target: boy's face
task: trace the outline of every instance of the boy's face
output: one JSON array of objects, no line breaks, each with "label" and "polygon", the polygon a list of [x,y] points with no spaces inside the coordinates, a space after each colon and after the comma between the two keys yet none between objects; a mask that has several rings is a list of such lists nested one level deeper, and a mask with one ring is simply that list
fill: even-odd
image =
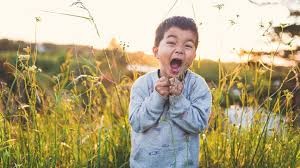
[{"label": "boy's face", "polygon": [[164,34],[164,36],[157,47],[153,47],[153,52],[156,58],[159,59],[161,76],[165,76],[169,78],[173,77],[177,77],[183,74],[186,69],[190,66],[196,55],[196,45],[195,47],[196,38],[195,34],[190,30],[183,30],[177,27],[170,27]]}]

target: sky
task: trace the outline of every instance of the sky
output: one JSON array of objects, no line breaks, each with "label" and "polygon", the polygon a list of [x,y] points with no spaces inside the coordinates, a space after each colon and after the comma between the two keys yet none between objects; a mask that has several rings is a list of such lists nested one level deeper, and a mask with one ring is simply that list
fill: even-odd
[{"label": "sky", "polygon": [[[16,0],[1,0],[0,13],[0,38],[6,38],[18,40],[23,40],[31,42],[48,42],[60,44],[80,44],[93,46],[96,48],[103,48],[107,47],[110,40],[114,38],[129,45],[127,51],[142,51],[146,53],[151,54],[154,38],[154,33],[158,24],[167,17],[177,15],[181,15],[194,18],[197,24],[200,36],[197,56],[201,59],[206,58],[214,60],[220,59],[224,61],[234,61],[239,60],[237,54],[241,49],[252,50],[266,50],[264,51],[276,50],[277,45],[271,44],[269,38],[263,35],[267,28],[270,21],[277,25],[288,22],[289,10],[284,6],[280,4],[270,6],[270,5],[260,7],[251,3],[247,0],[141,0],[82,0],[93,16],[99,31],[100,36],[99,38],[92,23],[85,19],[46,12],[47,11],[84,16],[88,16],[87,12],[80,8],[70,5],[76,0],[28,0],[24,1]],[[35,17],[39,17],[42,20],[36,24]]]}]

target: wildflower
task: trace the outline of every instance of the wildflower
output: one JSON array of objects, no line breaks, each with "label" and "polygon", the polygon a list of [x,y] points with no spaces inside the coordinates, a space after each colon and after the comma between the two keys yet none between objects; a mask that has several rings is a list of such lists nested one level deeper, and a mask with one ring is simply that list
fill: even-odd
[{"label": "wildflower", "polygon": [[40,22],[41,21],[41,17],[35,17],[36,22]]},{"label": "wildflower", "polygon": [[29,60],[30,56],[31,55],[20,55],[19,54],[18,59],[22,61],[23,60]]},{"label": "wildflower", "polygon": [[287,97],[285,98],[289,100],[293,98],[293,93],[286,89],[286,90],[283,91],[285,96]]},{"label": "wildflower", "polygon": [[65,142],[61,142],[61,145],[70,149],[72,148],[67,144]]},{"label": "wildflower", "polygon": [[202,134],[203,140],[207,139],[206,138],[206,135],[204,134]]},{"label": "wildflower", "polygon": [[6,86],[7,86],[7,83],[0,81],[0,83],[1,87]]},{"label": "wildflower", "polygon": [[224,6],[224,4],[218,4],[213,7],[215,7],[219,10],[221,10]]},{"label": "wildflower", "polygon": [[90,136],[88,135],[86,136],[81,140],[81,144],[83,144],[87,141],[86,140],[90,138]]},{"label": "wildflower", "polygon": [[265,69],[258,69],[257,71],[259,75],[263,75],[266,71]]},{"label": "wildflower", "polygon": [[25,108],[31,107],[29,105],[25,104],[23,104],[21,103],[20,107],[17,109],[21,110],[19,109],[25,110]]},{"label": "wildflower", "polygon": [[94,81],[98,81],[99,79],[99,77],[93,76],[91,76],[91,79]]},{"label": "wildflower", "polygon": [[243,83],[239,82],[238,84],[237,82],[237,86],[239,89],[243,88]]},{"label": "wildflower", "polygon": [[101,129],[103,125],[104,116],[102,114],[101,120],[100,118],[100,122],[99,129]]},{"label": "wildflower", "polygon": [[28,54],[30,54],[31,50],[31,49],[28,45],[27,47],[22,49]]},{"label": "wildflower", "polygon": [[34,65],[32,67],[31,65],[28,69],[28,71],[33,72],[38,68]]},{"label": "wildflower", "polygon": [[80,75],[74,79],[74,82],[77,82],[79,79],[87,77],[87,75]]},{"label": "wildflower", "polygon": [[97,61],[96,59],[96,67],[98,67],[99,68],[102,63],[101,61]]}]

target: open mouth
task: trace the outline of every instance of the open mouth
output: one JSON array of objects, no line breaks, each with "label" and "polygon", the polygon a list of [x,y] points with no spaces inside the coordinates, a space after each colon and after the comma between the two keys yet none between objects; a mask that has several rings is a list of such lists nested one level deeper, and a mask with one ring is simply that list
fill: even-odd
[{"label": "open mouth", "polygon": [[180,72],[180,68],[182,65],[183,61],[181,59],[175,58],[171,60],[170,65],[172,74],[178,74]]}]

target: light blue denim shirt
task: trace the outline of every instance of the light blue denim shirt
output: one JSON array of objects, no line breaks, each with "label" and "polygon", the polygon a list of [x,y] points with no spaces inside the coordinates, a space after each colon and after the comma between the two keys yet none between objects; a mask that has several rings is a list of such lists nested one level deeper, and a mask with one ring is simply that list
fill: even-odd
[{"label": "light blue denim shirt", "polygon": [[202,77],[188,70],[184,79],[184,89],[181,95],[177,96],[171,96],[167,99],[161,96],[154,88],[155,84],[158,79],[158,70],[147,73],[136,80],[131,89],[129,112],[129,121],[131,125],[131,143],[130,168],[171,168],[198,167],[199,149],[199,133],[207,127],[209,116],[211,111],[212,97],[208,85]]}]

